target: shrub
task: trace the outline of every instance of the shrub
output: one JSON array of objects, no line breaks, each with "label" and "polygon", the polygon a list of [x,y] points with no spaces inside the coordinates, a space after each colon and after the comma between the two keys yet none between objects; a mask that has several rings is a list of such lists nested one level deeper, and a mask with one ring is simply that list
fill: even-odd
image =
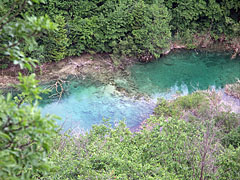
[{"label": "shrub", "polygon": [[218,161],[216,165],[220,167],[216,175],[219,178],[217,179],[224,180],[230,179],[233,180],[238,180],[240,176],[240,147],[239,147],[235,149],[233,147],[229,147],[231,148],[226,149],[226,151],[222,154],[219,156]]},{"label": "shrub", "polygon": [[225,135],[222,141],[223,144],[226,148],[230,146],[231,145],[235,148],[236,148],[240,147],[240,126],[236,128],[231,130],[228,134]]},{"label": "shrub", "polygon": [[22,93],[17,96],[14,101],[12,96],[8,93],[7,97],[0,96],[0,102],[1,106],[0,113],[0,163],[0,177],[7,180],[10,179],[30,179],[33,173],[40,169],[45,174],[50,168],[48,161],[47,155],[53,143],[52,139],[55,135],[55,125],[52,116],[43,117],[37,107],[37,103],[34,101],[40,98],[39,93],[43,91],[35,86],[37,82],[34,78],[34,74],[29,77],[19,77],[20,83],[17,87]]},{"label": "shrub", "polygon": [[193,109],[197,108],[203,103],[207,102],[206,96],[204,94],[200,93],[193,93],[193,94],[185,96],[180,97],[176,99],[176,104],[179,105],[180,108],[183,109],[187,110],[188,109]]},{"label": "shrub", "polygon": [[177,108],[176,106],[164,99],[160,99],[157,106],[154,110],[154,115],[158,117],[164,116],[165,117],[175,117],[180,115],[180,113]]}]

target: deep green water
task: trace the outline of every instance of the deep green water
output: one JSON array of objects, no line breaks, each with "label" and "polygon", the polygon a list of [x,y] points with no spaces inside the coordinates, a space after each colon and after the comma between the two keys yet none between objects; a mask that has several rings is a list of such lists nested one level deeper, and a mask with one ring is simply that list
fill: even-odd
[{"label": "deep green water", "polygon": [[146,64],[142,64],[136,65],[131,68],[132,78],[134,82],[141,92],[144,92],[156,97],[162,96],[170,98],[178,91],[183,94],[187,94],[197,90],[204,90],[209,88],[213,88],[218,89],[223,88],[225,84],[234,83],[236,80],[236,78],[240,78],[240,58],[231,60],[229,54],[225,53],[211,53],[207,52],[187,51],[180,51],[171,54],[151,63]]},{"label": "deep green water", "polygon": [[[128,127],[132,128],[137,126],[152,113],[157,97],[173,98],[176,93],[186,94],[191,93],[198,89],[202,90],[210,88],[221,89],[226,84],[235,82],[238,77],[240,80],[240,59],[230,60],[230,55],[222,53],[212,53],[192,51],[183,51],[179,52],[176,52],[151,63],[145,64],[136,64],[128,70],[132,73],[131,74],[129,86],[133,86],[139,92],[148,94],[152,99],[149,101],[143,99],[137,100],[133,98],[127,97],[116,91],[114,86],[108,85],[106,86],[94,84],[85,84],[78,81],[75,81],[70,84],[69,95],[64,97],[59,103],[55,102],[48,103],[44,102],[41,105],[44,114],[48,113],[52,113],[62,117],[63,120],[58,123],[60,124],[64,122],[64,127],[65,129],[77,127],[84,130],[90,129],[93,124],[99,124],[103,118],[109,119],[112,124],[116,123],[120,120],[125,120]],[[128,84],[124,83],[126,87]]]}]

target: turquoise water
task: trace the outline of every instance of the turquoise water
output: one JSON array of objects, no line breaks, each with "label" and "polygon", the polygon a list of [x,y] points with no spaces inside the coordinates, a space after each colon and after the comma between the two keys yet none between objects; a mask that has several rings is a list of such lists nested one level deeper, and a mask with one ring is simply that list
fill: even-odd
[{"label": "turquoise water", "polygon": [[[173,98],[176,93],[187,94],[199,89],[203,90],[204,89],[213,88],[218,89],[223,88],[225,84],[236,82],[236,78],[240,78],[240,59],[230,60],[230,55],[222,53],[211,53],[191,51],[182,51],[180,52],[176,52],[147,64],[137,64],[131,67],[129,70],[131,74],[129,86],[142,93],[146,93],[151,97],[150,100],[144,100],[143,98],[139,100],[129,97],[127,97],[117,91],[114,86],[110,85],[89,84],[78,81],[74,81],[70,83],[69,94],[63,98],[60,102],[51,102],[43,101],[41,105],[43,114],[51,113],[62,117],[62,121],[57,122],[61,125],[64,121],[64,129],[75,128],[86,130],[90,129],[92,125],[101,123],[103,118],[109,119],[112,124],[119,122],[119,120],[125,120],[128,127],[133,128],[137,126],[152,113],[157,97]],[[125,79],[125,86],[129,85]]]},{"label": "turquoise water", "polygon": [[136,100],[133,98],[125,97],[116,91],[114,86],[109,85],[105,86],[97,85],[85,85],[76,81],[73,81],[70,86],[70,95],[66,96],[59,102],[45,103],[47,102],[41,104],[43,114],[55,114],[61,117],[62,121],[57,122],[61,125],[63,122],[64,124],[63,126],[65,130],[71,128],[81,130],[89,130],[93,124],[97,124],[101,123],[103,118],[109,119],[110,123],[114,125],[121,120],[125,121],[128,127],[134,128],[134,127],[138,126],[141,121],[149,117],[154,107],[154,103],[150,101],[140,100]]},{"label": "turquoise water", "polygon": [[154,97],[163,96],[167,98],[171,98],[178,92],[185,95],[194,91],[199,90],[204,90],[210,88],[218,89],[223,88],[225,84],[233,83],[236,81],[236,77],[240,79],[240,58],[231,60],[229,54],[219,53],[200,52],[194,51],[179,51],[171,54],[151,63],[134,65],[131,69],[132,80],[133,80],[140,92],[144,92]]}]

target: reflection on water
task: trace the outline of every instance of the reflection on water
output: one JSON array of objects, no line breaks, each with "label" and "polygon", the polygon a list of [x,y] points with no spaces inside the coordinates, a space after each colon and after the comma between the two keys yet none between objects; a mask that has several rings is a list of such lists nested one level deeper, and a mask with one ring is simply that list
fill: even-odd
[{"label": "reflection on water", "polygon": [[128,127],[133,127],[138,125],[152,113],[157,98],[162,97],[169,99],[174,98],[176,94],[181,94],[185,95],[199,89],[202,90],[210,88],[221,89],[226,84],[235,82],[236,78],[240,78],[240,59],[230,60],[230,55],[221,53],[209,53],[203,52],[198,54],[194,51],[182,51],[167,56],[151,63],[145,64],[138,64],[131,67],[131,83],[124,81],[124,86],[132,86],[132,82],[139,92],[148,94],[153,99],[149,101],[143,99],[139,100],[124,96],[116,91],[114,86],[108,85],[89,85],[75,81],[70,84],[69,96],[65,97],[58,103],[54,102],[48,103],[43,101],[41,105],[44,114],[48,113],[52,113],[62,117],[63,120],[58,122],[61,124],[65,121],[64,129],[79,127],[78,128],[86,130],[90,129],[93,124],[97,124],[101,122],[103,117],[109,119],[112,124],[121,120],[125,120]]}]

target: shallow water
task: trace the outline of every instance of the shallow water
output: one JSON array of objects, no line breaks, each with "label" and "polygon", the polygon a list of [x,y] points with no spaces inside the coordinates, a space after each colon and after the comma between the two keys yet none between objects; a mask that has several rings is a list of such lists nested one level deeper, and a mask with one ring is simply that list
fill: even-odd
[{"label": "shallow water", "polygon": [[70,95],[63,98],[60,102],[46,103],[41,104],[43,114],[49,113],[58,115],[58,116],[62,117],[62,121],[59,122],[60,125],[64,121],[64,129],[75,128],[82,130],[89,130],[93,124],[97,124],[101,123],[103,118],[109,119],[110,123],[114,125],[116,123],[120,120],[124,120],[127,124],[128,127],[133,127],[138,126],[141,121],[149,117],[152,112],[154,107],[154,103],[150,101],[140,100],[136,100],[132,98],[123,96],[116,91],[114,86],[109,85],[105,86],[97,85],[85,85],[76,81],[71,83],[69,91],[70,91]]},{"label": "shallow water", "polygon": [[210,88],[220,89],[224,87],[224,85],[235,82],[236,78],[240,78],[240,58],[232,60],[230,59],[230,55],[226,53],[211,53],[207,52],[187,51],[179,51],[171,54],[151,63],[135,65],[131,68],[131,72],[132,78],[137,87],[140,91],[156,97],[161,96],[168,98],[172,98],[172,96],[178,92],[182,94],[186,94],[191,93],[197,90],[204,90]]},{"label": "shallow water", "polygon": [[[191,51],[182,51],[180,52],[176,52],[151,63],[145,64],[139,64],[135,65],[128,70],[132,73],[131,74],[129,86],[135,85],[134,86],[139,92],[148,94],[152,99],[149,101],[143,99],[139,100],[130,97],[126,97],[115,90],[115,86],[84,83],[77,81],[71,82],[69,90],[69,95],[64,97],[59,103],[43,101],[41,105],[43,114],[52,113],[62,117],[62,121],[58,121],[60,125],[64,122],[64,129],[75,128],[86,130],[90,129],[93,124],[99,124],[103,118],[109,119],[112,124],[116,123],[120,120],[125,120],[128,127],[132,128],[137,126],[152,113],[157,97],[173,98],[176,93],[187,94],[199,89],[203,90],[210,87],[220,89],[226,84],[235,82],[236,78],[240,78],[240,59],[230,60],[230,55],[222,53],[211,53]],[[129,84],[124,80],[126,86]]]}]

